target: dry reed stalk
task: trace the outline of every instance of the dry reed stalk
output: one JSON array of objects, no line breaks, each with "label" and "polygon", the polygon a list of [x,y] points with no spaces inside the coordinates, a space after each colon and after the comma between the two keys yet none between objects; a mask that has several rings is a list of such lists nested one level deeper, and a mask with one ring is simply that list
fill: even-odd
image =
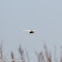
[{"label": "dry reed stalk", "polygon": [[21,58],[22,62],[25,62],[24,53],[24,52],[21,47],[21,44],[19,47],[19,51]]},{"label": "dry reed stalk", "polygon": [[51,51],[48,58],[48,62],[52,62],[52,60]]},{"label": "dry reed stalk", "polygon": [[55,62],[57,62],[56,51],[56,45],[54,48],[54,56]]},{"label": "dry reed stalk", "polygon": [[2,47],[3,40],[2,43],[0,45],[0,62],[3,62],[1,61],[6,62],[6,59],[4,59]]},{"label": "dry reed stalk", "polygon": [[2,47],[2,43],[0,46],[0,57],[1,61],[3,58],[3,54]]},{"label": "dry reed stalk", "polygon": [[60,62],[62,62],[62,46],[61,49],[61,53]]},{"label": "dry reed stalk", "polygon": [[37,56],[38,62],[45,62],[46,61],[42,52],[39,53],[35,52],[36,56]]},{"label": "dry reed stalk", "polygon": [[60,58],[60,62],[62,62],[62,55]]},{"label": "dry reed stalk", "polygon": [[52,58],[51,53],[50,51],[50,54],[49,54],[46,44],[44,44],[45,54],[47,61],[48,62],[52,62]]},{"label": "dry reed stalk", "polygon": [[45,53],[45,55],[47,59],[49,58],[48,55],[49,57],[47,47],[45,43],[44,45]]},{"label": "dry reed stalk", "polygon": [[14,55],[12,51],[11,54],[12,62],[16,62],[14,58]]},{"label": "dry reed stalk", "polygon": [[45,60],[43,55],[41,51],[39,54],[39,62],[44,62]]}]

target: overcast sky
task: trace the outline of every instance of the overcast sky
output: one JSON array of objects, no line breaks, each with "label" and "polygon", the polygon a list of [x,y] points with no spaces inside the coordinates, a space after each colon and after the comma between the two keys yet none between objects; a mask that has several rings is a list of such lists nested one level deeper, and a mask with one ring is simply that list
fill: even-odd
[{"label": "overcast sky", "polygon": [[[14,54],[18,55],[18,48],[20,44],[21,44],[21,45],[23,49],[28,51],[31,57],[31,58],[35,55],[34,52],[37,51],[41,51],[42,49],[42,45],[43,47],[44,41],[45,41],[49,48],[53,48],[54,45],[57,45],[58,49],[59,49],[62,44],[62,0],[0,0],[0,44],[3,39],[3,46],[4,54],[8,56],[9,56],[11,51],[15,52]],[[31,35],[23,31],[28,29],[33,29],[37,31],[35,33]]]}]

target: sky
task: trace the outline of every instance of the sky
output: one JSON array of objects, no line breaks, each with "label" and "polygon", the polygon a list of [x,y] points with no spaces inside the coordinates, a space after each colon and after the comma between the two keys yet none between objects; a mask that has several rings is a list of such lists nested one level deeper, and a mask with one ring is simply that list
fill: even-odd
[{"label": "sky", "polygon": [[[18,48],[20,44],[21,45],[24,51],[28,51],[29,53],[30,58],[35,57],[36,57],[34,52],[36,51],[40,52],[42,49],[42,47],[45,41],[46,45],[47,43],[48,48],[52,50],[54,49],[54,45],[56,45],[58,49],[59,52],[60,49],[59,48],[61,47],[62,43],[62,0],[0,0],[0,44],[3,40],[3,49],[4,55],[9,56],[10,56],[10,52],[13,51],[15,55],[19,56],[18,52]],[[32,29],[36,30],[34,34],[31,35],[31,34],[24,32],[24,30],[29,30],[27,29]],[[34,58],[33,60],[35,61]]]}]

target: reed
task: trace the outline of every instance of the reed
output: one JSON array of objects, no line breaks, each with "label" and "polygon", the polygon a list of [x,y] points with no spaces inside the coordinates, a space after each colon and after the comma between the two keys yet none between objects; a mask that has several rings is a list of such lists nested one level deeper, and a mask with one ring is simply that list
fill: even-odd
[{"label": "reed", "polygon": [[[41,51],[40,53],[35,52],[36,56],[37,56],[37,60],[39,60],[36,62],[53,62],[52,57],[52,55],[50,51],[49,52],[45,43],[44,45],[44,52]],[[21,46],[22,45],[20,45],[18,50],[20,54],[20,59],[19,57],[20,61],[16,61],[15,57],[13,52],[11,52],[11,61],[10,62],[30,62],[28,52],[26,52],[26,56],[28,60],[29,61],[26,61],[24,54],[24,52]],[[5,59],[4,54],[3,56],[2,44],[0,46],[0,62],[9,62],[7,60],[9,59]],[[57,62],[56,51],[56,45],[54,48],[54,57],[55,55],[54,59],[56,59],[53,61]],[[61,51],[60,62],[62,62],[62,53]]]}]

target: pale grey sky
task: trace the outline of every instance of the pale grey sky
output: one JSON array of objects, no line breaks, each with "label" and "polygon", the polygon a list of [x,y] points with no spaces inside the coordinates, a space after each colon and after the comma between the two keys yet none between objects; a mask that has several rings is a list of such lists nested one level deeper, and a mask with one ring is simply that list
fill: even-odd
[{"label": "pale grey sky", "polygon": [[[3,45],[4,53],[7,55],[11,55],[9,54],[12,49],[14,53],[18,55],[18,53],[17,49],[19,45],[20,44],[21,44],[24,50],[28,50],[30,55],[30,52],[32,57],[36,54],[34,54],[34,51],[41,51],[41,47],[42,47],[44,41],[46,42],[48,46],[54,48],[52,47],[56,44],[59,48],[61,44],[62,46],[62,0],[0,0],[0,43],[3,39]],[[31,35],[27,33],[26,33],[22,31],[27,29],[32,29],[36,30],[36,33],[32,35]]]}]

